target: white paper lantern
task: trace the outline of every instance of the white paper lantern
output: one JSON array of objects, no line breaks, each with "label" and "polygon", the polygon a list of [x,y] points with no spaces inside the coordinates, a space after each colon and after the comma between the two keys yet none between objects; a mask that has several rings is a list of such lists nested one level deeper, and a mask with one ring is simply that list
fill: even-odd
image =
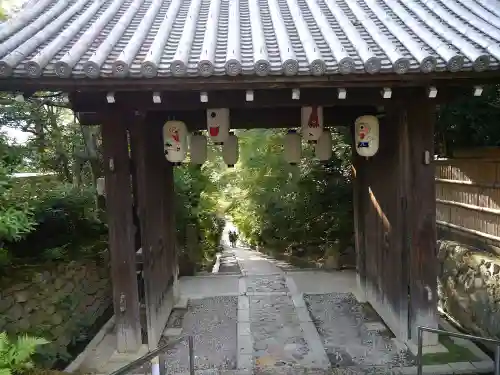
[{"label": "white paper lantern", "polygon": [[163,128],[163,133],[164,149],[165,155],[168,161],[175,164],[180,163],[185,159],[187,151],[187,128],[184,122],[178,121],[167,121]]},{"label": "white paper lantern", "polygon": [[302,150],[301,138],[299,134],[294,130],[289,130],[284,139],[284,155],[285,161],[292,165],[294,165],[300,162]]},{"label": "white paper lantern", "polygon": [[330,130],[324,129],[322,133],[315,146],[315,153],[317,158],[321,161],[325,161],[329,160],[332,156],[332,138]]},{"label": "white paper lantern", "polygon": [[369,115],[365,115],[360,117],[356,119],[355,124],[355,144],[357,153],[361,156],[366,157],[370,157],[374,156],[377,152],[379,147],[379,123],[378,119],[374,116]]},{"label": "white paper lantern", "polygon": [[206,113],[207,113],[207,128],[209,135],[215,144],[223,144],[229,136],[230,124],[230,113],[228,108],[221,108],[217,109],[208,109]]},{"label": "white paper lantern", "polygon": [[98,179],[97,177],[96,186],[97,194],[103,196],[105,196],[105,178],[103,177],[99,177]]},{"label": "white paper lantern", "polygon": [[190,162],[196,165],[200,165],[204,164],[207,159],[207,139],[204,135],[198,134],[194,134],[191,136],[190,149]]},{"label": "white paper lantern", "polygon": [[311,143],[316,143],[321,135],[323,131],[323,107],[314,106],[312,107],[301,107],[301,131],[303,139]]},{"label": "white paper lantern", "polygon": [[224,143],[222,147],[223,161],[230,167],[234,167],[238,160],[239,156],[239,152],[238,139],[233,133],[229,133],[228,137]]}]

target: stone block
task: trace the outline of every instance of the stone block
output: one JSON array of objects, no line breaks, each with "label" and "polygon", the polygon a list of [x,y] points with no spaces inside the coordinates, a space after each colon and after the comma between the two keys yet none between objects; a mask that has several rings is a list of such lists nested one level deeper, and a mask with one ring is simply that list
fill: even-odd
[{"label": "stone block", "polygon": [[238,309],[240,310],[245,309],[249,309],[249,297],[245,296],[239,296],[238,299]]},{"label": "stone block", "polygon": [[238,309],[237,314],[237,318],[238,322],[249,322],[250,320],[250,313],[249,309]]},{"label": "stone block", "polygon": [[457,362],[453,363],[449,363],[449,364],[453,371],[453,374],[470,374],[475,372],[475,368],[473,364],[469,362]]},{"label": "stone block", "polygon": [[442,364],[438,365],[427,365],[423,366],[423,374],[426,375],[442,375],[453,374],[453,371],[451,367],[447,364]]},{"label": "stone block", "polygon": [[253,353],[253,341],[251,336],[249,335],[238,335],[237,339],[238,343],[238,354],[247,354],[252,355]]},{"label": "stone block", "polygon": [[8,310],[9,309],[14,305],[15,301],[13,297],[11,296],[6,296],[0,299],[0,314]]},{"label": "stone block", "polygon": [[493,361],[490,360],[488,361],[471,362],[474,367],[476,373],[488,373],[493,372],[494,368],[494,364]]},{"label": "stone block", "polygon": [[238,336],[243,335],[250,335],[251,333],[250,322],[238,322],[237,324],[237,328]]},{"label": "stone block", "polygon": [[174,337],[181,336],[182,332],[182,328],[168,328],[167,326],[163,332],[163,336],[172,337]]}]

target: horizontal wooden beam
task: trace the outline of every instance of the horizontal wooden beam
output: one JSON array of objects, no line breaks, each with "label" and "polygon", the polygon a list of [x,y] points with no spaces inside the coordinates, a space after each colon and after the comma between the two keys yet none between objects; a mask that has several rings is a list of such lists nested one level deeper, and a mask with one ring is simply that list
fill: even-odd
[{"label": "horizontal wooden beam", "polygon": [[483,182],[479,182],[463,180],[453,180],[449,179],[435,178],[436,183],[441,184],[449,184],[462,185],[481,188],[497,189],[500,188],[500,183],[495,182],[491,183]]},{"label": "horizontal wooden beam", "polygon": [[[280,107],[278,108],[261,108],[257,110],[250,108],[235,108],[230,110],[230,120],[232,129],[273,128],[291,128],[300,127],[301,117],[301,107]],[[325,126],[347,126],[353,123],[357,117],[364,115],[373,115],[378,114],[376,107],[364,106],[353,106],[351,107],[326,107],[323,111],[324,122]],[[198,109],[199,110],[169,111],[161,111],[149,112],[148,119],[155,121],[164,122],[168,120],[179,120],[185,122],[190,131],[201,130],[206,129],[206,110]],[[95,125],[101,123],[101,117],[100,113],[79,113],[79,120],[82,125]]]},{"label": "horizontal wooden beam", "polygon": [[[416,98],[438,104],[450,101],[459,94],[461,90],[446,88],[439,88],[437,98],[428,98],[426,88],[393,88],[391,98],[383,98],[382,88],[356,88],[346,89],[346,99],[339,98],[338,88],[317,88],[315,89],[300,89],[297,97],[292,95],[293,89],[272,89],[252,90],[252,99],[248,100],[246,90],[193,91],[185,91],[173,92],[169,91],[155,92],[113,92],[113,103],[108,103],[107,93],[97,93],[75,92],[70,95],[70,100],[73,110],[80,112],[95,112],[118,109],[122,110],[153,111],[192,110],[214,108],[245,108],[254,109],[258,108],[297,107],[308,105],[335,106],[398,106]],[[153,97],[161,101],[155,103]]]},{"label": "horizontal wooden beam", "polygon": [[392,87],[425,86],[438,83],[455,86],[464,85],[491,84],[500,82],[500,70],[484,72],[460,72],[456,73],[444,72],[436,72],[428,74],[417,73],[399,75],[391,73],[369,75],[371,74],[334,75],[317,77],[313,76],[296,76],[292,77],[276,76],[258,77],[254,76],[190,78],[157,77],[153,79],[141,78],[130,78],[126,79],[106,78],[95,79],[83,78],[76,78],[64,79],[52,77],[43,77],[38,79],[24,78],[16,78],[0,79],[0,91],[47,90],[60,90],[68,92],[75,91],[101,91],[118,90],[122,91],[171,90],[177,91],[184,90],[250,89],[308,87],[362,87],[390,85]]},{"label": "horizontal wooden beam", "polygon": [[473,211],[490,214],[500,216],[500,210],[487,207],[483,207],[471,204],[447,200],[440,199],[436,199],[436,202],[439,204],[450,206],[458,207],[466,209]]},{"label": "horizontal wooden beam", "polygon": [[471,229],[461,226],[443,221],[437,220],[436,223],[440,226],[450,228],[459,231],[474,235],[490,240],[500,242],[500,237],[479,231]]}]

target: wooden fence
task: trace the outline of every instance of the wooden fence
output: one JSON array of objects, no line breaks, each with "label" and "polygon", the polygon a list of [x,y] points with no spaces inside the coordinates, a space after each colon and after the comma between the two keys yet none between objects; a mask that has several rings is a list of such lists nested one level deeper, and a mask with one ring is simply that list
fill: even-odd
[{"label": "wooden fence", "polygon": [[436,159],[436,198],[438,233],[439,237],[462,242],[494,252],[500,255],[500,148],[483,148],[457,152],[452,159]]}]

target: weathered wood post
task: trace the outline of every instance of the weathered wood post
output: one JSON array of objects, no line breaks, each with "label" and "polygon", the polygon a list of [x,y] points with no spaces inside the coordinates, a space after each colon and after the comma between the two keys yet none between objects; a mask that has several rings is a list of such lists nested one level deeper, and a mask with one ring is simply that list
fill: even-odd
[{"label": "weathered wood post", "polygon": [[[407,181],[408,194],[407,229],[411,248],[410,255],[410,323],[412,340],[416,340],[418,325],[438,328],[437,307],[437,279],[438,271],[437,250],[435,181],[434,156],[434,126],[436,119],[436,104],[425,96],[425,92],[421,92],[408,102],[407,131],[407,148],[408,158]],[[426,335],[424,334],[424,345],[434,345],[438,343],[436,334]],[[415,100],[417,96],[421,100]]]},{"label": "weathered wood post", "polygon": [[117,112],[106,112],[103,117],[102,131],[105,172],[105,186],[106,192],[109,235],[109,248],[111,260],[111,266],[113,293],[113,302],[117,331],[117,352],[137,352],[141,345],[141,330],[139,308],[138,288],[136,274],[136,257],[134,243],[132,212],[132,189],[130,181],[129,154],[126,128],[125,124],[126,120]]},{"label": "weathered wood post", "polygon": [[167,162],[164,155],[162,135],[162,122],[152,116],[146,116],[142,114],[136,114],[136,119],[130,127],[132,141],[134,149],[133,153],[137,182],[137,192],[143,254],[143,265],[146,308],[148,345],[150,350],[156,349],[174,303],[173,286],[173,263],[175,259],[175,229],[174,225],[173,174],[172,164]]}]

